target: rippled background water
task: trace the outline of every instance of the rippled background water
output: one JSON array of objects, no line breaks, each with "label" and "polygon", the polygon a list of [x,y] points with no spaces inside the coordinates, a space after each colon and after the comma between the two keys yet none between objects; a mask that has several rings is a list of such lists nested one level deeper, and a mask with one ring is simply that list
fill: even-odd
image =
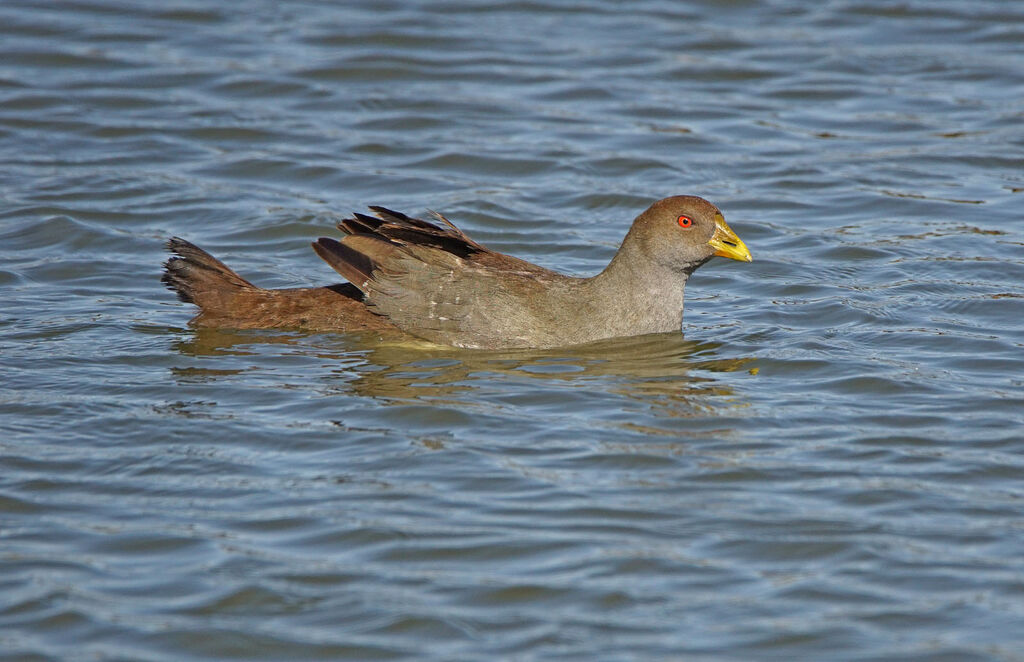
[{"label": "rippled background water", "polygon": [[[0,8],[0,652],[2,660],[609,659],[1024,660],[1024,5],[998,1],[592,2],[584,8],[558,2],[169,2],[4,0]],[[338,215],[379,203],[418,214],[437,208],[492,247],[577,274],[594,273],[607,262],[633,217],[653,199],[682,192],[715,200],[755,254],[753,265],[715,260],[691,279],[683,332],[546,352],[484,353],[382,343],[364,336],[189,331],[190,310],[159,285],[162,242],[175,233],[203,245],[259,284],[277,287],[332,283],[336,277],[308,248]]]}]

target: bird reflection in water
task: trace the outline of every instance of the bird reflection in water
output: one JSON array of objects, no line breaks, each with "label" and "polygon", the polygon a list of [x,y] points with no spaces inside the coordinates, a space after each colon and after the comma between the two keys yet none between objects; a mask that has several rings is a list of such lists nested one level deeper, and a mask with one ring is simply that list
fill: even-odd
[{"label": "bird reflection in water", "polygon": [[[252,358],[273,356],[275,375],[287,389],[288,370],[294,370],[303,382],[293,388],[314,390],[318,397],[363,395],[388,404],[418,403],[439,406],[480,406],[482,398],[494,402],[495,387],[501,391],[501,404],[550,407],[550,390],[535,388],[540,382],[564,384],[567,388],[587,388],[629,398],[657,411],[657,418],[686,418],[725,414],[726,410],[745,406],[730,386],[714,375],[748,369],[753,357],[720,357],[721,343],[687,340],[677,332],[610,340],[551,350],[461,350],[413,340],[381,340],[378,333],[319,334],[201,329],[192,331],[174,347],[181,354],[199,357],[221,357],[216,366],[194,366],[171,369],[181,382],[212,382],[262,370]],[[272,346],[288,346],[287,351],[272,350]],[[636,429],[630,421],[621,425]]]}]

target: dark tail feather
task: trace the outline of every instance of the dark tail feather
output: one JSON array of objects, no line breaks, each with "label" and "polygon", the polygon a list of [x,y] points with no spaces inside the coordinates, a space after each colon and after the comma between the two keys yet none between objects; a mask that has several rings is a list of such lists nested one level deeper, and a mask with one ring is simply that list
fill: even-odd
[{"label": "dark tail feather", "polygon": [[164,284],[176,292],[182,301],[195,304],[204,309],[210,304],[222,302],[225,297],[233,294],[242,289],[256,289],[253,285],[208,253],[191,243],[178,237],[172,237],[166,244],[168,250],[176,255],[164,263],[165,271],[161,279]]}]

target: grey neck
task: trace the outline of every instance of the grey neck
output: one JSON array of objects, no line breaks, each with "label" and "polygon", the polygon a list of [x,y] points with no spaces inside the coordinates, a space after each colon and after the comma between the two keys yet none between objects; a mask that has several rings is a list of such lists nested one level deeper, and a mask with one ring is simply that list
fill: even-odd
[{"label": "grey neck", "polygon": [[683,314],[685,285],[690,272],[698,265],[686,270],[667,269],[654,264],[627,258],[622,259],[621,250],[603,272],[585,281],[594,299],[600,299],[608,313],[607,321],[616,335],[634,335],[646,333],[679,332]]}]

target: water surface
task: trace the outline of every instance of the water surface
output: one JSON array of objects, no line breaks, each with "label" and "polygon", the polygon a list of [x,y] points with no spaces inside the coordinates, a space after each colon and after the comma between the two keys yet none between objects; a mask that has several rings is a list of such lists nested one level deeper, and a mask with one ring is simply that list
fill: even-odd
[{"label": "water surface", "polygon": [[[634,659],[639,660],[1024,660],[1024,7],[1006,1],[596,2],[580,9],[556,2],[337,3],[47,2],[8,0],[0,9],[0,660]],[[209,249],[260,286],[325,285],[336,277],[308,247],[342,215],[375,203],[417,214],[436,208],[491,247],[567,272],[592,275],[607,263],[633,217],[654,199],[684,192],[714,200],[755,255],[754,264],[714,260],[691,278],[682,332],[541,352],[469,352],[353,335],[189,330],[190,309],[159,285],[162,242],[178,234]]]}]

